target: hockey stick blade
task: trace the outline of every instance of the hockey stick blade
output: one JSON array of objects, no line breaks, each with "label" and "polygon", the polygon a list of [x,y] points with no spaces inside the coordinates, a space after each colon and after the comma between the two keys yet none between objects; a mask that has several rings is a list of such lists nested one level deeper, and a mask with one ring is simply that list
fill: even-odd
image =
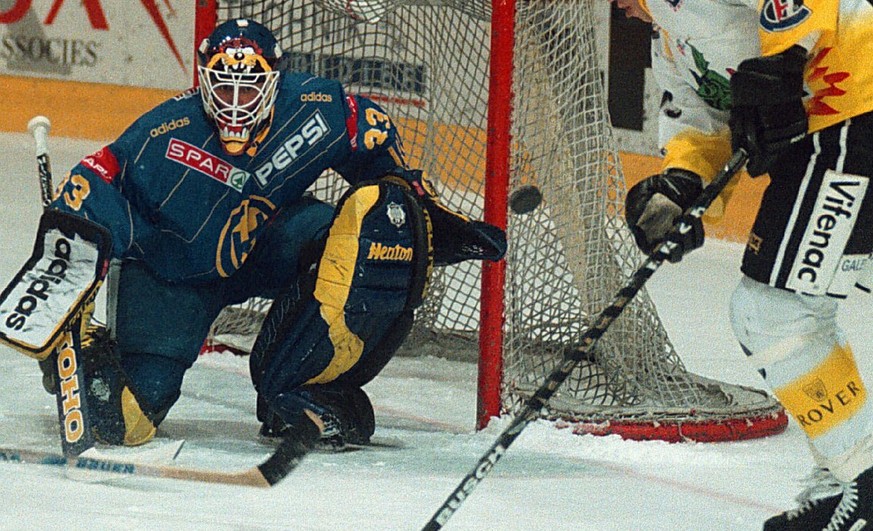
[{"label": "hockey stick blade", "polygon": [[[614,321],[618,318],[652,275],[668,257],[673,247],[668,238],[633,274],[624,286],[618,292],[610,305],[600,312],[592,324],[583,335],[580,342],[548,376],[546,380],[526,403],[507,428],[499,435],[494,443],[423,527],[425,531],[440,530],[475,488],[490,472],[509,447],[527,426],[538,418],[547,407],[550,399],[582,359],[589,357],[592,349]],[[735,152],[725,166],[699,196],[685,214],[699,219],[710,205],[745,164],[748,157],[745,151],[741,149]],[[683,230],[681,222],[672,228],[673,234]]]},{"label": "hockey stick blade", "polygon": [[92,455],[67,458],[58,452],[0,447],[0,462],[49,465],[70,467],[76,469],[98,472],[106,472],[116,476],[133,476],[175,479],[189,481],[263,488],[272,487],[286,477],[300,462],[309,450],[296,441],[285,440],[277,448],[272,455],[262,463],[249,469],[234,472],[142,463],[106,458]]}]

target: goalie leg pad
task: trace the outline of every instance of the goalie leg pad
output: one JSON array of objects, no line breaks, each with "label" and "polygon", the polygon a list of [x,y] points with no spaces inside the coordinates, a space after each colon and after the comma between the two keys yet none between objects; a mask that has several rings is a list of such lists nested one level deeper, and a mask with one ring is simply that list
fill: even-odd
[{"label": "goalie leg pad", "polygon": [[753,364],[760,370],[786,410],[792,415],[806,434],[815,451],[836,476],[848,481],[873,464],[873,454],[869,450],[870,428],[873,424],[873,406],[868,399],[866,387],[860,375],[851,349],[836,322],[837,301],[827,296],[812,297],[799,295],[762,284],[746,277],[737,288],[731,302],[731,316],[736,334]]},{"label": "goalie leg pad", "polygon": [[300,277],[297,282],[273,303],[250,358],[252,378],[257,390],[270,405],[280,394],[294,392],[304,385],[315,385],[335,382],[359,387],[374,377],[385,365],[408,332],[414,310],[422,301],[430,274],[432,261],[428,218],[413,195],[402,185],[381,181],[377,183],[363,183],[352,188],[340,202],[326,239],[323,252],[313,271]]},{"label": "goalie leg pad", "polygon": [[368,444],[375,430],[375,417],[372,404],[365,392],[360,387],[329,384],[327,385],[306,385],[297,391],[280,395],[274,400],[275,410],[269,407],[264,400],[259,399],[258,408],[258,417],[263,423],[260,434],[269,437],[284,437],[292,427],[283,417],[288,415],[275,412],[294,411],[306,409],[316,414],[322,421],[325,427],[320,439],[333,448],[340,448],[346,444]]},{"label": "goalie leg pad", "polygon": [[90,410],[92,430],[96,440],[105,444],[134,446],[146,443],[154,437],[159,417],[164,416],[145,411],[133,390],[130,380],[120,365],[114,346],[105,329],[102,328],[91,333],[90,343],[82,349],[81,358],[85,373],[85,390]]}]

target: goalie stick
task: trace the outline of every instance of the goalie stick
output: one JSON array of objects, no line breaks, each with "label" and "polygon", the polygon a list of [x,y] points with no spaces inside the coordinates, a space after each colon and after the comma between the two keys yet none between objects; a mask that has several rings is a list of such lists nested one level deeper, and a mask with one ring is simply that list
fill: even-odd
[{"label": "goalie stick", "polygon": [[80,470],[102,472],[114,475],[167,478],[189,481],[252,487],[268,488],[278,483],[299,464],[300,460],[308,453],[308,447],[291,438],[283,440],[272,454],[260,464],[245,470],[235,472],[143,463],[105,457],[98,454],[69,456],[57,452],[0,447],[0,462],[65,466]]},{"label": "goalie stick", "polygon": [[[99,277],[88,294],[86,293],[79,310],[75,311],[69,322],[58,330],[60,334],[60,342],[50,349],[47,357],[43,362],[53,371],[57,387],[55,394],[57,406],[62,449],[65,456],[74,457],[93,447],[95,440],[92,430],[86,395],[82,386],[85,381],[84,369],[79,361],[81,348],[83,325],[91,318],[89,308],[93,307],[94,298],[100,285]],[[34,138],[40,189],[41,202],[45,210],[40,225],[45,224],[47,220],[59,217],[47,210],[53,199],[53,181],[50,158],[48,150],[48,136],[51,126],[50,120],[44,116],[34,116],[27,125],[28,130]]]},{"label": "goalie stick", "polygon": [[[579,344],[565,353],[564,359],[548,376],[546,380],[526,402],[521,410],[469,473],[465,477],[424,526],[425,531],[441,529],[475,488],[490,472],[509,447],[527,426],[538,418],[547,407],[550,399],[580,361],[589,357],[593,347],[639,292],[676,246],[669,236],[687,233],[691,228],[681,217],[670,234],[652,255],[647,258],[618,292],[610,305],[601,311],[583,335]],[[742,148],[735,153],[684,214],[699,220],[706,210],[747,161],[748,155]]]},{"label": "goalie stick", "polygon": [[36,145],[36,155],[38,166],[38,173],[40,185],[41,200],[43,207],[48,207],[53,199],[52,187],[53,188],[51,167],[48,153],[47,138],[51,125],[49,119],[44,116],[36,116],[29,121],[27,128],[34,138]]}]

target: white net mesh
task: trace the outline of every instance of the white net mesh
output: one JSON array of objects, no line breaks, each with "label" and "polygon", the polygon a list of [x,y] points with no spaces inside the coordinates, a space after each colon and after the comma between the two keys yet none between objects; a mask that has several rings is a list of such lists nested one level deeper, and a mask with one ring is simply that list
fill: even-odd
[{"label": "white net mesh", "polygon": [[[623,222],[624,185],[608,116],[595,42],[591,0],[525,0],[516,5],[510,169],[510,189],[533,183],[544,193],[541,206],[529,214],[510,216],[505,301],[503,403],[511,411],[540,384],[568,349],[578,342],[592,316],[607,306],[641,259]],[[358,1],[354,0],[224,1],[220,5],[219,20],[248,15],[273,29],[286,52],[287,67],[342,81],[348,92],[370,96],[387,110],[398,126],[413,166],[425,170],[436,183],[444,204],[480,220],[483,215],[487,126],[491,5],[485,0]],[[658,427],[661,423],[750,423],[750,419],[770,419],[784,427],[779,406],[764,392],[707,380],[687,372],[669,340],[648,295],[643,291],[608,331],[589,360],[582,362],[552,400],[553,416],[573,421],[585,431],[602,431],[628,423]],[[479,322],[480,264],[469,263],[437,269],[429,297],[417,314],[415,330],[401,353],[476,358]],[[224,312],[213,329],[213,340],[246,348],[269,301],[258,301]],[[313,189],[319,197],[336,201],[346,185],[329,171]]]}]

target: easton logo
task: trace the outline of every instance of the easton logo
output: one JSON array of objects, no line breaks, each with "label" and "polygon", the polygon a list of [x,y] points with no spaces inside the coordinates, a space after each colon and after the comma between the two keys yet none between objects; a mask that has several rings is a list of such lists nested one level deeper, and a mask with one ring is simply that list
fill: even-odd
[{"label": "easton logo", "polygon": [[766,0],[760,15],[760,26],[765,30],[771,32],[776,32],[789,30],[799,25],[811,16],[811,10],[803,4],[802,0]]},{"label": "easton logo", "polygon": [[201,173],[240,192],[251,175],[247,172],[237,168],[223,160],[197,147],[172,137],[167,147],[166,158],[172,160]]},{"label": "easton logo", "polygon": [[820,193],[800,246],[786,287],[803,293],[814,294],[821,294],[826,291],[842,257],[845,247],[856,221],[868,183],[867,177],[839,173],[829,170],[824,177]]}]

